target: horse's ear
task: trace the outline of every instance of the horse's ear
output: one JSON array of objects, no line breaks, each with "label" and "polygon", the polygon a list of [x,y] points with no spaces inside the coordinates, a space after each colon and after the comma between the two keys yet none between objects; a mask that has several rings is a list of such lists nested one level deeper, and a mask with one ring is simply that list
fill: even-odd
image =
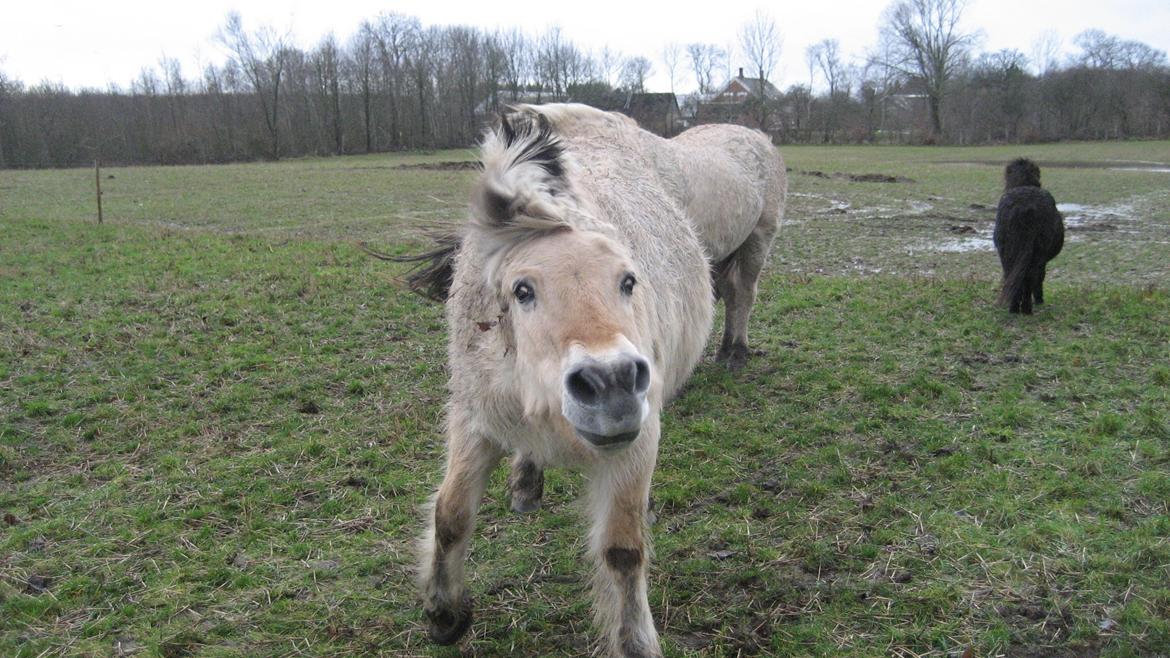
[{"label": "horse's ear", "polygon": [[489,184],[485,183],[480,189],[479,207],[485,219],[492,224],[501,226],[507,224],[516,215],[516,210],[513,204],[514,196],[499,188]]}]

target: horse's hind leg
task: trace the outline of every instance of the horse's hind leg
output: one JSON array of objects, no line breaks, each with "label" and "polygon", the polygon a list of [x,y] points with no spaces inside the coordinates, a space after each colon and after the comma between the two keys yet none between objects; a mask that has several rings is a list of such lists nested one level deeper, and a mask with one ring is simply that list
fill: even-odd
[{"label": "horse's hind leg", "polygon": [[[509,483],[511,510],[516,513],[528,513],[538,511],[542,505],[544,478],[543,469],[530,458],[522,453],[518,453],[513,460]],[[654,502],[651,495],[647,502],[647,517],[650,525],[655,524],[657,517],[654,511]]]},{"label": "horse's hind leg", "polygon": [[509,484],[512,511],[518,513],[534,512],[540,509],[543,494],[544,478],[543,469],[539,466],[527,455],[523,453],[517,453],[513,460]]},{"label": "horse's hind leg", "polygon": [[1038,273],[1033,282],[1033,296],[1035,305],[1039,306],[1044,303],[1043,292],[1043,283],[1046,276],[1046,263],[1039,266]]},{"label": "horse's hind leg", "polygon": [[747,332],[748,321],[757,292],[758,280],[767,257],[768,251],[775,233],[775,226],[761,223],[716,273],[715,286],[725,305],[725,329],[716,359],[734,370],[744,366],[749,355]]},{"label": "horse's hind leg", "polygon": [[468,434],[452,422],[448,443],[448,460],[446,474],[435,498],[428,528],[421,546],[419,577],[424,612],[428,620],[430,638],[439,645],[455,644],[470,626],[472,615],[470,599],[464,591],[464,564],[476,514],[490,474],[502,455],[501,451],[487,440]]},{"label": "horse's hind leg", "polygon": [[1019,312],[1023,314],[1033,314],[1033,299],[1034,285],[1037,275],[1034,268],[1030,266],[1028,272],[1026,272],[1017,295],[1019,302]]},{"label": "horse's hind leg", "polygon": [[[608,655],[624,658],[652,658],[662,656],[647,597],[647,579],[649,552],[646,528],[646,506],[653,463],[653,455],[645,459],[648,465],[635,467],[634,472],[605,465],[606,472],[596,474],[590,481],[590,505],[593,518],[590,551],[596,563],[594,579],[595,615],[598,628],[608,643]],[[640,437],[639,442],[650,437]]]}]

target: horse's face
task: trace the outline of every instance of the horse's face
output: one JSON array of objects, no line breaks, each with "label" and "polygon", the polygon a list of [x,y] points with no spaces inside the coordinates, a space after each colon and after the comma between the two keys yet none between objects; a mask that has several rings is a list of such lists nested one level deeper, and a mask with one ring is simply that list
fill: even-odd
[{"label": "horse's face", "polygon": [[651,384],[651,362],[635,346],[642,343],[636,319],[641,294],[633,261],[623,246],[599,234],[565,229],[533,239],[514,247],[500,264],[494,280],[504,301],[526,415],[561,414],[581,439],[598,448],[620,448],[635,440],[649,412],[647,394]]}]

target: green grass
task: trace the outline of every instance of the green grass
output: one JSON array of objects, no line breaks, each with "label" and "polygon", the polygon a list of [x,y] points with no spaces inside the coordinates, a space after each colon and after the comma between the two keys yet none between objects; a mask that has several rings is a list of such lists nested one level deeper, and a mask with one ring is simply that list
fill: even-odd
[{"label": "green grass", "polygon": [[[1061,655],[1153,656],[1170,646],[1170,265],[1170,173],[1046,166],[1043,179],[1060,201],[1108,208],[1082,222],[1049,272],[1048,303],[1035,317],[1011,317],[991,305],[999,269],[993,251],[940,252],[958,224],[986,234],[997,197],[1001,163],[1021,152],[1051,162],[1170,161],[1170,143],[971,148],[789,148],[791,220],[777,241],[750,330],[759,356],[735,376],[706,360],[667,413],[654,493],[658,508],[650,597],[667,655]],[[443,456],[444,332],[442,310],[400,290],[396,268],[363,255],[356,239],[393,253],[419,247],[429,226],[461,219],[473,172],[394,168],[401,164],[468,159],[467,151],[209,167],[106,169],[106,225],[92,222],[92,171],[0,172],[0,655],[333,655],[454,656],[427,643],[409,572],[421,505],[438,481]],[[592,640],[575,474],[550,470],[544,512],[524,518],[508,514],[501,468],[483,506],[468,572],[478,616],[463,650],[473,655],[584,655]],[[859,183],[810,173],[890,173],[915,182]]]}]

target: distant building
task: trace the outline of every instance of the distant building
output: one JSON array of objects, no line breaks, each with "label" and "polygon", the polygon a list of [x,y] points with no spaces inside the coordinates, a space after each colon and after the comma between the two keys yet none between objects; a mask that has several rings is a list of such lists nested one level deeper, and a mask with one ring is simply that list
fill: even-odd
[{"label": "distant building", "polygon": [[762,82],[757,78],[749,78],[744,76],[744,68],[740,67],[738,76],[731,78],[720,91],[716,92],[709,103],[720,104],[742,104],[753,98],[763,97],[767,100],[778,100],[782,94],[776,87],[766,80]]},{"label": "distant building", "polygon": [[[758,78],[746,78],[741,67],[738,75],[728,80],[720,90],[697,103],[694,114],[694,123],[732,123],[764,130],[775,139],[783,132],[783,119],[773,106],[783,99],[782,92],[765,79],[762,83]],[[759,104],[761,100],[774,108],[765,113],[768,125],[764,126],[760,125],[760,113]]]}]

